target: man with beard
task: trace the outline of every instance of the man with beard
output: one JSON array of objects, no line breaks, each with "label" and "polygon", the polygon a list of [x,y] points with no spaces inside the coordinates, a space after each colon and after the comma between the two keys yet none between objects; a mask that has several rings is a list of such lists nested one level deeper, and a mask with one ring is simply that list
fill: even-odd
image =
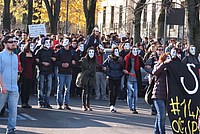
[{"label": "man with beard", "polygon": [[18,73],[18,59],[16,53],[15,55],[13,51],[16,47],[16,46],[15,42],[14,44],[13,37],[8,35],[3,38],[2,43],[5,47],[5,48],[0,54],[0,83],[1,87],[0,92],[0,111],[4,106],[5,102],[8,101],[8,105],[9,113],[7,129],[6,134],[14,134],[15,132],[16,121],[17,115],[17,105],[19,96],[17,83]]}]

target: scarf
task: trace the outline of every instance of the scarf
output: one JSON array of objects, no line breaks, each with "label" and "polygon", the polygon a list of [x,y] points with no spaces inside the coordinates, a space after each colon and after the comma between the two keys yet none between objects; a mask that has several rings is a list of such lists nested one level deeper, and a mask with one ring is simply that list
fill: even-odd
[{"label": "scarf", "polygon": [[125,56],[125,69],[129,71],[130,71],[132,66],[131,65],[131,58],[133,58],[135,62],[134,63],[134,70],[137,71],[140,69],[140,60],[139,62],[140,58],[139,60],[139,55],[135,56],[129,53],[129,54]]}]

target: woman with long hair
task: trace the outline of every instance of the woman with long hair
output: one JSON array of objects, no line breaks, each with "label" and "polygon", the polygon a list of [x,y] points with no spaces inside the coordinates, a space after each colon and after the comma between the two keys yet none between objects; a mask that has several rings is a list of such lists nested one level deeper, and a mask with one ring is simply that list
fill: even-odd
[{"label": "woman with long hair", "polygon": [[165,53],[160,56],[157,64],[155,65],[153,70],[152,73],[155,77],[155,84],[153,89],[152,96],[153,102],[156,109],[157,115],[155,123],[154,133],[157,134],[165,134],[165,128],[166,110],[167,93],[166,78],[167,74],[166,69],[166,64],[170,62],[172,60],[167,57],[170,56],[170,53]]},{"label": "woman with long hair", "polygon": [[32,87],[32,83],[34,75],[35,64],[35,60],[34,55],[30,48],[30,44],[31,44],[30,42],[26,42],[26,43],[22,52],[19,54],[21,63],[22,71],[22,76],[21,74],[22,79],[20,80],[22,80],[21,91],[21,96],[22,108],[30,108],[32,107],[28,104],[30,93],[30,91]]},{"label": "woman with long hair", "polygon": [[81,60],[79,60],[80,64],[82,67],[82,77],[81,81],[82,85],[82,110],[85,111],[92,111],[92,109],[90,107],[90,94],[92,90],[95,85],[96,81],[95,83],[96,70],[97,62],[94,48],[93,47],[89,47],[87,51],[86,56],[81,58]]},{"label": "woman with long hair", "polygon": [[91,34],[86,41],[85,45],[86,43],[86,50],[90,47],[94,47],[95,50],[95,52],[97,47],[100,43],[100,36],[99,29],[96,27],[95,27],[92,32]]}]

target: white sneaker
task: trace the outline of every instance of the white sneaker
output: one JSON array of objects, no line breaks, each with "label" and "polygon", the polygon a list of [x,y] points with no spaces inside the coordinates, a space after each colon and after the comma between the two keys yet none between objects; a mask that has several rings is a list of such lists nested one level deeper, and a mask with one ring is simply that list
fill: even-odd
[{"label": "white sneaker", "polygon": [[110,111],[114,110],[113,109],[113,105],[110,106]]},{"label": "white sneaker", "polygon": [[114,105],[113,108],[115,112],[116,110],[115,106]]}]

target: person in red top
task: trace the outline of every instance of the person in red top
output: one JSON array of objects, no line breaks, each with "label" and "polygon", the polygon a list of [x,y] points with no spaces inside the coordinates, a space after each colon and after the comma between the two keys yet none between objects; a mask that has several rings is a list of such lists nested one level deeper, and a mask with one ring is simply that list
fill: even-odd
[{"label": "person in red top", "polygon": [[[127,76],[127,94],[127,100],[130,111],[134,114],[138,114],[138,112],[136,110],[138,95],[138,89],[141,89],[142,87],[142,81],[140,67],[143,67],[144,69],[144,64],[142,59],[138,54],[138,48],[135,46],[134,45],[131,49],[130,53],[126,55],[124,59],[125,63],[125,67],[124,72]],[[132,106],[134,103],[134,108],[132,108]],[[132,100],[134,100],[133,104],[132,101]]]},{"label": "person in red top", "polygon": [[50,36],[52,37],[52,40],[54,48],[59,44],[59,40],[55,38],[57,37],[54,35]]},{"label": "person in red top", "polygon": [[23,51],[19,54],[21,65],[22,70],[22,74],[21,76],[22,78],[21,95],[22,108],[30,108],[32,107],[28,104],[30,93],[30,91],[32,87],[32,83],[34,75],[35,63],[34,55],[30,49],[30,44],[31,43],[27,42],[24,47]]}]

